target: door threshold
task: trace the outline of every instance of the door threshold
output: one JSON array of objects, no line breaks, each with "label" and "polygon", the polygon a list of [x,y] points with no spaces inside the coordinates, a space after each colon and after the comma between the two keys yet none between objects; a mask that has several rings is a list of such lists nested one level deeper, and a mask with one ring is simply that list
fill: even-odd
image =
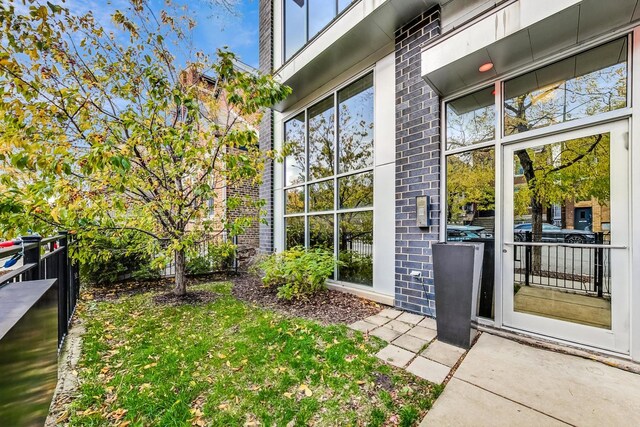
[{"label": "door threshold", "polygon": [[634,361],[627,355],[618,354],[599,349],[589,348],[575,344],[534,335],[510,329],[500,329],[490,325],[476,324],[478,331],[484,332],[531,346],[569,355],[575,356],[597,361],[604,364],[637,374],[640,374],[640,363]]}]

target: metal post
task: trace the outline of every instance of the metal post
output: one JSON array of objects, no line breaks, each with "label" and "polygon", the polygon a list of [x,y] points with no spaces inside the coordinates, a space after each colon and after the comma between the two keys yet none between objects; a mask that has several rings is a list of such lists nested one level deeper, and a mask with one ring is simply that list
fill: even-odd
[{"label": "metal post", "polygon": [[60,237],[58,241],[59,247],[59,251],[57,254],[58,266],[59,298],[59,345],[61,345],[68,330],[69,308],[69,283],[67,251],[67,231],[61,231],[58,233]]},{"label": "metal post", "polygon": [[[532,266],[532,246],[526,244],[525,249],[525,286],[530,286],[530,277]],[[532,233],[526,230],[525,235],[525,242],[532,242]]]},{"label": "metal post", "polygon": [[43,273],[40,267],[41,256],[40,255],[40,243],[43,237],[37,235],[22,236],[22,241],[25,247],[24,252],[24,264],[35,264],[33,268],[30,269],[26,275],[28,279],[26,280],[39,280],[44,278]]},{"label": "metal post", "polygon": [[[595,250],[595,258],[596,266],[595,273],[596,271],[595,280],[595,285],[598,297],[602,297],[603,295],[604,256],[604,247],[600,247]],[[600,232],[596,234],[596,244],[603,245],[604,240],[603,238],[603,234],[604,233]]]},{"label": "metal post", "polygon": [[233,263],[234,273],[237,274],[238,272],[238,263],[239,265],[238,256],[238,237],[239,236],[235,235],[232,237],[232,241],[234,245],[234,256]]}]

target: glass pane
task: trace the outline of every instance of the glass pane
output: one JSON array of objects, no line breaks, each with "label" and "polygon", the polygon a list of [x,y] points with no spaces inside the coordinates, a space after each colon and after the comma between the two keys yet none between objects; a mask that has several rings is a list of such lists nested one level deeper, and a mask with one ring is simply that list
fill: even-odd
[{"label": "glass pane", "polygon": [[285,214],[299,213],[303,213],[305,208],[304,199],[304,186],[299,186],[301,187],[297,187],[285,190]]},{"label": "glass pane", "polygon": [[627,87],[627,39],[623,38],[519,77],[505,83],[504,123],[506,135],[521,133],[533,129],[595,115],[626,107]]},{"label": "glass pane", "polygon": [[348,86],[338,93],[339,111],[338,129],[339,135],[339,172],[346,172],[370,167],[373,163],[374,126],[373,117],[373,73],[368,75]]},{"label": "glass pane", "polygon": [[468,146],[477,143],[489,141],[495,139],[495,97],[493,87],[484,89],[447,103],[446,112],[446,127],[447,149],[453,149]]},{"label": "glass pane", "polygon": [[463,241],[481,238],[493,238],[495,229],[495,172],[494,149],[488,148],[447,156],[447,241]]},{"label": "glass pane", "polygon": [[286,249],[292,248],[296,246],[303,246],[303,248],[305,244],[304,229],[304,217],[300,216],[301,217],[291,217],[285,218],[285,237]]},{"label": "glass pane", "polygon": [[285,176],[286,186],[299,184],[305,182],[305,122],[304,113],[301,113],[285,123],[285,147],[289,153],[285,160]]},{"label": "glass pane", "polygon": [[309,38],[311,38],[323,29],[336,15],[336,3],[332,0],[309,0]]},{"label": "glass pane", "polygon": [[349,208],[356,208],[369,207],[373,206],[373,172],[367,172],[339,178],[338,182],[339,192],[338,196],[340,209]]},{"label": "glass pane", "polygon": [[306,29],[306,5],[304,0],[284,0],[285,14],[285,29],[284,33],[285,39],[285,60],[287,60],[301,48],[307,42]]},{"label": "glass pane", "polygon": [[330,97],[309,108],[308,112],[309,118],[309,179],[311,180],[329,176],[334,173],[334,114],[333,97]]},{"label": "glass pane", "polygon": [[340,12],[342,11],[354,1],[352,0],[338,0],[338,12]]},{"label": "glass pane", "polygon": [[312,184],[308,186],[309,202],[309,212],[332,210],[334,209],[334,182],[333,179],[324,181],[318,183]]},{"label": "glass pane", "polygon": [[333,252],[334,242],[334,218],[333,213],[329,215],[321,215],[309,216],[309,248],[323,248]]},{"label": "glass pane", "polygon": [[[610,203],[610,134],[598,134],[590,136],[516,151],[514,155],[514,235],[516,254],[514,264],[514,309],[518,311],[607,329],[611,329],[611,301],[609,256],[611,251],[605,247],[609,243]],[[557,244],[603,244],[602,248],[561,246]],[[541,242],[542,246],[529,246],[518,242]]]},{"label": "glass pane", "polygon": [[373,282],[373,260],[372,255],[373,233],[373,211],[365,211],[363,212],[356,212],[339,214],[339,260],[344,263],[339,268],[339,280],[349,282],[365,285],[372,286]]}]

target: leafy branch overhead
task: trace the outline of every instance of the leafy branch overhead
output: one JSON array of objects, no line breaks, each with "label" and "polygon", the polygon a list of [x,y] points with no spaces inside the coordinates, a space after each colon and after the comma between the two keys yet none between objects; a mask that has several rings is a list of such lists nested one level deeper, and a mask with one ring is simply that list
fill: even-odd
[{"label": "leafy branch overhead", "polygon": [[[113,10],[111,24],[98,23],[92,13],[78,14],[62,6],[32,0],[24,7],[10,0],[0,7],[0,23],[6,42],[0,46],[0,133],[1,191],[8,196],[0,205],[0,219],[5,229],[24,233],[27,228],[45,233],[55,228],[69,228],[89,236],[105,229],[134,229],[170,240],[164,249],[168,257],[174,252],[178,262],[201,236],[225,229],[239,234],[249,221],[244,217],[233,220],[211,214],[210,203],[261,206],[257,200],[223,198],[223,189],[230,183],[259,184],[266,155],[258,150],[257,127],[264,109],[285,98],[291,91],[268,76],[239,69],[233,53],[220,48],[214,61],[202,52],[195,52],[184,65],[177,60],[177,53],[189,51],[189,33],[196,24],[170,4],[157,15],[144,0],[131,0],[125,10]],[[184,292],[183,282],[178,287]]]}]

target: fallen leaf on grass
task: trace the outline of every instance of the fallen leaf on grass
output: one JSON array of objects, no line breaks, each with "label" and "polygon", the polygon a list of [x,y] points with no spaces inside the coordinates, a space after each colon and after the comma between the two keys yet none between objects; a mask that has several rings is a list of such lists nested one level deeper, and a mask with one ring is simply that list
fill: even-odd
[{"label": "fallen leaf on grass", "polygon": [[309,397],[313,394],[306,384],[303,384],[299,386],[298,390],[304,392],[305,396]]}]

